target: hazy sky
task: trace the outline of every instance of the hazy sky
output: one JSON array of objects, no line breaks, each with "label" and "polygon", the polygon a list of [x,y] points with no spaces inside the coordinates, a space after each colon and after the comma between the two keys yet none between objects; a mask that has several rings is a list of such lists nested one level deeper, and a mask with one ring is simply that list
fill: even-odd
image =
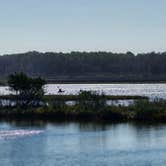
[{"label": "hazy sky", "polygon": [[66,52],[74,50],[77,51],[103,51],[124,52],[128,51],[139,52],[166,51],[166,0],[0,0],[0,54],[22,52],[33,50],[42,51],[62,51]]}]

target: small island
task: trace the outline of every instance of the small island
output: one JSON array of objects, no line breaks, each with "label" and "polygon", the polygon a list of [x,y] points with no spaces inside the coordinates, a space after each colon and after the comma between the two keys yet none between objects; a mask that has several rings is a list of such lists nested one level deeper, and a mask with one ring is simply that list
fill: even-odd
[{"label": "small island", "polygon": [[[76,121],[80,120],[89,121],[109,121],[107,122],[116,121],[129,121],[133,120],[146,121],[166,121],[166,101],[162,100],[158,100],[150,101],[147,97],[137,96],[117,96],[101,94],[93,91],[80,91],[78,95],[45,95],[44,90],[45,80],[39,77],[34,78],[30,77],[23,73],[17,73],[9,75],[8,80],[8,85],[13,93],[14,94],[8,95],[4,95],[0,96],[1,101],[0,110],[0,118],[14,118],[31,119],[35,118],[51,120],[72,120]],[[109,100],[133,100],[134,102],[128,106],[118,105],[108,105],[107,102]],[[70,105],[66,103],[68,101],[74,101],[74,104]],[[2,101],[8,101],[9,105],[4,105]]]}]

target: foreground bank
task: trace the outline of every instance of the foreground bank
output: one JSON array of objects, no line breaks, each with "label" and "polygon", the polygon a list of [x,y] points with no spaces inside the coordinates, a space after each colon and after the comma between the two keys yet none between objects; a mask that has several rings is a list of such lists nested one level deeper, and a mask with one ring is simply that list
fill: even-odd
[{"label": "foreground bank", "polygon": [[[39,119],[62,120],[73,120],[96,121],[117,121],[121,120],[126,121],[136,120],[143,121],[166,121],[166,100],[160,100],[150,101],[144,98],[136,99],[133,104],[127,106],[119,105],[107,105],[105,101],[107,101],[105,97],[101,98],[101,96],[98,98],[88,98],[88,96],[82,96],[82,98],[78,97],[79,96],[72,97],[73,98],[77,99],[75,105],[67,105],[63,99],[68,98],[72,99],[71,96],[60,97],[54,96],[46,96],[44,101],[46,104],[28,107],[23,107],[18,105],[10,106],[0,106],[0,118],[12,118],[31,119],[35,118]],[[109,96],[109,98],[114,98],[118,99],[118,96]]]}]

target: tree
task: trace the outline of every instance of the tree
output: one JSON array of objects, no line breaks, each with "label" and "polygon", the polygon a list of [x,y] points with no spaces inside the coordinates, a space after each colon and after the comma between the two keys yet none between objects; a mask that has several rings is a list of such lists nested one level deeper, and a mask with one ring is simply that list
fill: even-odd
[{"label": "tree", "polygon": [[8,84],[11,90],[15,92],[16,92],[17,104],[19,104],[21,106],[35,106],[39,105],[42,100],[44,94],[44,90],[43,87],[46,83],[47,82],[43,79],[39,77],[35,78],[28,77],[27,75],[21,72],[19,73],[12,74],[8,76]]},{"label": "tree", "polygon": [[49,80],[63,81],[89,81],[103,81],[107,82],[114,81],[120,82],[118,81],[166,81],[166,52],[160,53],[154,53],[156,52],[149,53],[133,54],[132,52],[122,53],[100,52],[81,52],[61,53],[45,52],[47,53],[33,52],[29,52],[27,53],[0,56],[0,76],[1,80],[6,79],[9,73],[18,72],[22,71],[30,76],[41,76]]}]

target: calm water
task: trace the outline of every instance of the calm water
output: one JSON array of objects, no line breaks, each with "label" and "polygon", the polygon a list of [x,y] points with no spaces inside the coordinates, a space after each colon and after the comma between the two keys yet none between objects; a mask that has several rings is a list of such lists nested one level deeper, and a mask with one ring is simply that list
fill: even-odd
[{"label": "calm water", "polygon": [[166,160],[166,124],[154,125],[143,125],[130,123],[108,124],[110,125],[98,124],[63,123],[45,123],[41,121],[36,122],[12,122],[8,123],[4,122],[0,122],[0,165],[3,166],[86,166],[157,166],[165,166]]},{"label": "calm water", "polygon": [[[58,92],[58,87],[65,91],[64,95],[65,94],[76,94],[81,90],[92,90],[100,92],[104,92],[105,94],[112,95],[134,95],[147,96],[153,99],[157,97],[166,99],[166,84],[48,84],[47,86],[46,84],[45,90],[47,94],[57,94]],[[8,90],[8,87],[0,87],[0,95],[12,93]]]}]

